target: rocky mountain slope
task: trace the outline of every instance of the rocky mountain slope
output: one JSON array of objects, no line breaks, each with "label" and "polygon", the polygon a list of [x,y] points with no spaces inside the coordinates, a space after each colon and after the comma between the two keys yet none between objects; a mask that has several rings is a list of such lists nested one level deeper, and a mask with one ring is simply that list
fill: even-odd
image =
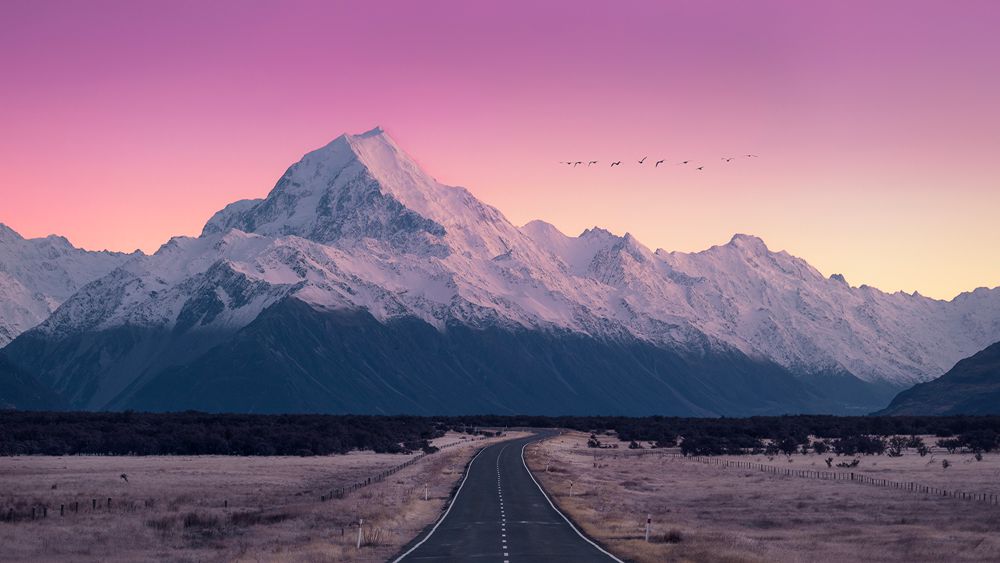
[{"label": "rocky mountain slope", "polygon": [[877,413],[881,415],[973,415],[1000,414],[1000,341],[971,356],[958,362],[953,368],[938,378],[915,386],[900,393],[887,408]]}]

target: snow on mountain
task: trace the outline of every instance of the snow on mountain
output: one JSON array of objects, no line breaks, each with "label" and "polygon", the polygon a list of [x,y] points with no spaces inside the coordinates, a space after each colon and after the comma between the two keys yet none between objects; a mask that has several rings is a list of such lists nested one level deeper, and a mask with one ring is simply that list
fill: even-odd
[{"label": "snow on mountain", "polygon": [[753,351],[799,371],[845,370],[867,381],[886,380],[906,385],[933,377],[961,358],[986,345],[1000,335],[1000,290],[979,290],[981,308],[969,307],[969,300],[962,295],[949,302],[901,293],[888,294],[867,286],[852,289],[841,276],[824,277],[808,263],[785,252],[771,252],[759,238],[737,235],[729,244],[692,254],[656,252],[665,262],[688,275],[705,281],[699,284],[699,299],[691,300],[696,316],[720,321],[706,330],[748,351]]},{"label": "snow on mountain", "polygon": [[[355,306],[370,309],[380,318],[412,314],[439,326],[451,318],[472,324],[487,321],[529,326],[552,325],[582,329],[593,320],[587,306],[601,307],[598,284],[568,279],[557,261],[494,208],[482,203],[463,188],[442,185],[425,174],[379,128],[360,135],[344,136],[313,152],[288,169],[267,198],[234,203],[210,219],[201,236],[210,237],[235,229],[271,237],[299,237],[319,245],[310,248],[311,255],[321,255],[322,281],[311,280],[295,294],[316,306],[339,306],[345,299]],[[331,288],[338,285],[369,287],[347,298]]]},{"label": "snow on mountain", "polygon": [[[749,355],[767,358],[800,373],[848,372],[864,380],[911,384],[928,378],[1000,336],[1000,290],[982,288],[948,302],[903,293],[887,294],[870,287],[851,288],[840,274],[825,278],[808,263],[785,252],[773,252],[757,237],[737,234],[726,244],[695,253],[657,251],[653,254],[627,234],[620,238],[600,229],[589,229],[577,237],[568,237],[544,222],[534,221],[521,228],[535,240],[561,258],[575,276],[593,278],[616,289],[608,295],[622,299],[637,316],[674,323],[684,322],[713,339],[731,344]],[[640,328],[637,332],[660,342],[670,340]]]},{"label": "snow on mountain", "polygon": [[107,251],[93,252],[75,248],[65,238],[53,235],[44,238],[26,239],[10,228],[0,222],[0,348],[19,334],[43,321],[66,299],[84,285],[104,275],[129,259],[131,255]]},{"label": "snow on mountain", "polygon": [[[151,256],[138,256],[76,293],[37,329],[37,334],[54,338],[117,327],[158,327],[175,332],[216,334],[245,327],[270,305],[292,296],[320,310],[363,309],[380,321],[416,316],[443,331],[453,322],[468,326],[574,332],[604,339],[636,339],[655,345],[693,351],[735,348],[751,356],[771,360],[802,375],[850,373],[864,380],[906,384],[936,376],[959,359],[1000,338],[1000,289],[981,289],[947,302],[906,294],[885,294],[869,287],[851,288],[841,276],[826,278],[802,260],[781,252],[771,252],[759,238],[738,234],[729,243],[696,253],[652,251],[629,234],[619,236],[595,227],[574,238],[539,220],[519,228],[463,188],[442,185],[426,174],[379,128],[360,135],[345,135],[308,154],[286,171],[266,198],[234,202],[210,218],[199,238],[175,237]],[[106,400],[129,384],[122,379],[99,393]],[[80,285],[54,295],[56,304]]]}]

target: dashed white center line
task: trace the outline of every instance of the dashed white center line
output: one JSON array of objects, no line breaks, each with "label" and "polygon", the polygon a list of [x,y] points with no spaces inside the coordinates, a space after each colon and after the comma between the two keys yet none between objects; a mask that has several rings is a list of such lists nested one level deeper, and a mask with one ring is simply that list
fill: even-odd
[{"label": "dashed white center line", "polygon": [[501,520],[501,548],[504,557],[503,562],[506,563],[510,563],[509,559],[505,559],[510,555],[506,550],[508,549],[506,537],[506,523],[501,481],[501,477],[499,465],[500,456],[498,455],[496,462],[497,474],[497,488],[500,512]]}]

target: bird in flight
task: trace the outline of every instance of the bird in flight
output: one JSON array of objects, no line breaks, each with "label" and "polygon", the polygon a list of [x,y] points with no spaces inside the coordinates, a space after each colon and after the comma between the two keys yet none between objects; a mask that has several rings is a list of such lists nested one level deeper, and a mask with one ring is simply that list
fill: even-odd
[{"label": "bird in flight", "polygon": [[597,161],[589,161],[588,163],[588,167],[594,164],[596,164],[599,162]]},{"label": "bird in flight", "polygon": [[659,166],[661,164],[665,162],[665,160],[659,160],[655,162],[654,168]]},{"label": "bird in flight", "polygon": [[621,161],[616,161],[611,163],[611,167],[613,167],[617,165],[621,166]]},{"label": "bird in flight", "polygon": [[572,165],[572,162],[568,161],[560,161],[560,164]]},{"label": "bird in flight", "polygon": [[722,157],[721,160],[728,163],[734,160],[734,157]]},{"label": "bird in flight", "polygon": [[582,164],[582,161],[577,161],[573,163],[573,167],[576,167],[577,165]]},{"label": "bird in flight", "polygon": [[748,158],[757,158],[758,156],[759,155],[751,154],[745,154],[744,156]]},{"label": "bird in flight", "polygon": [[640,160],[638,162],[639,164],[643,164],[644,162],[648,157],[649,156],[645,156]]},{"label": "bird in flight", "polygon": [[699,171],[702,171],[704,167],[705,166],[698,166],[696,169]]},{"label": "bird in flight", "polygon": [[683,165],[687,164],[691,162],[690,160],[686,160],[681,162],[680,161],[679,165]]}]

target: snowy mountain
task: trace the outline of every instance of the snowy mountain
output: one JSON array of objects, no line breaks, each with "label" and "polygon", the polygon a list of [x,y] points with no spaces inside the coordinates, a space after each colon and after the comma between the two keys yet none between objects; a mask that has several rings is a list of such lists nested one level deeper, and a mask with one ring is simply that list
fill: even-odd
[{"label": "snowy mountain", "polygon": [[136,256],[67,299],[46,321],[8,345],[8,354],[78,407],[95,408],[405,412],[590,412],[699,414],[873,410],[903,386],[932,377],[960,358],[1000,338],[1000,290],[981,289],[948,302],[848,286],[841,276],[824,277],[805,262],[782,252],[772,252],[757,238],[738,234],[728,244],[691,254],[652,251],[627,234],[621,237],[595,227],[573,238],[538,220],[519,228],[464,189],[442,185],[424,173],[382,130],[342,136],[291,165],[266,198],[232,203],[210,219],[199,237],[175,237],[151,256]]},{"label": "snowy mountain", "polygon": [[131,255],[105,251],[93,252],[75,248],[65,238],[53,235],[44,238],[26,239],[10,228],[0,222],[0,347],[4,346],[20,333],[42,322],[66,299],[84,285],[103,276],[127,260]]},{"label": "snowy mountain", "polygon": [[670,343],[670,337],[641,326],[641,321],[683,322],[711,338],[731,344],[747,354],[772,360],[795,372],[813,374],[846,372],[867,381],[909,385],[933,377],[960,359],[993,342],[1000,333],[1000,289],[981,288],[948,302],[905,293],[888,294],[867,286],[852,289],[840,274],[826,278],[803,260],[783,252],[771,252],[760,238],[738,234],[727,244],[696,253],[651,251],[627,234],[620,238],[600,229],[587,230],[578,237],[567,237],[547,223],[536,221],[522,227],[534,240],[560,257],[574,276],[596,280],[614,288],[608,299],[621,302],[641,320],[629,324],[635,333],[662,343]]}]

